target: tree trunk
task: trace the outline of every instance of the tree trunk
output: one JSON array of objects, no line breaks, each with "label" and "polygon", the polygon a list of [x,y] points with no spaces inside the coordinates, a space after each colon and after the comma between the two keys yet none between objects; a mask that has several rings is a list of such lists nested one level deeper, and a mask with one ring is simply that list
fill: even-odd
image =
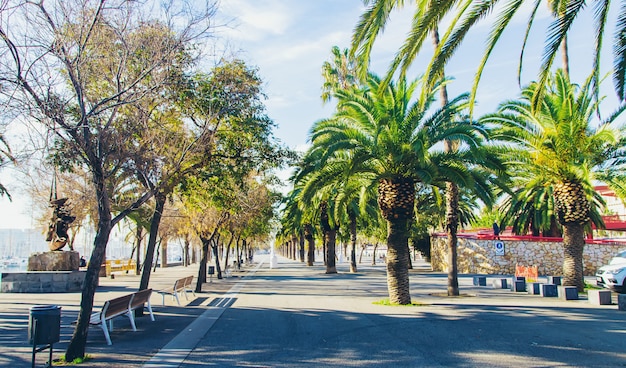
[{"label": "tree trunk", "polygon": [[84,284],[82,289],[80,307],[77,324],[65,354],[66,361],[72,361],[78,358],[84,358],[90,318],[93,308],[94,296],[97,286],[100,269],[105,257],[107,244],[112,227],[110,204],[104,181],[104,175],[101,170],[94,170],[93,178],[96,191],[98,207],[98,219],[97,232],[94,241],[94,246],[85,276]]},{"label": "tree trunk", "polygon": [[350,244],[351,248],[350,253],[350,273],[357,273],[356,253],[357,231],[357,219],[356,214],[352,211],[348,211],[348,215],[350,220],[349,228],[350,234]]},{"label": "tree trunk", "polygon": [[584,292],[584,280],[583,273],[584,269],[583,258],[583,252],[585,243],[584,238],[584,226],[578,223],[568,223],[563,225],[563,240],[564,252],[563,275],[563,285],[568,286],[576,286],[579,292]]},{"label": "tree trunk", "polygon": [[[155,209],[151,221],[150,230],[144,263],[140,283],[139,290],[144,290],[148,288],[154,255],[158,237],[158,231],[167,197],[161,193],[156,193],[154,197],[155,199]],[[141,310],[138,315],[142,315]]]},{"label": "tree trunk", "polygon": [[[225,254],[225,269],[228,268],[230,259],[229,254],[230,256],[231,247],[234,240],[235,236],[232,232],[231,234],[231,237],[227,245],[226,251]],[[238,237],[236,245],[237,243],[238,245],[239,239]]]},{"label": "tree trunk", "polygon": [[312,234],[313,229],[311,224],[304,224],[304,235],[307,242],[308,253],[307,258],[307,266],[312,266],[314,265],[315,257],[315,247],[314,238]]},{"label": "tree trunk", "polygon": [[186,267],[190,265],[190,254],[189,256],[190,248],[190,242],[188,237],[186,235],[184,239],[183,258],[183,265]]},{"label": "tree trunk", "polygon": [[197,251],[196,246],[192,246],[191,251],[191,263],[193,264],[197,263]]},{"label": "tree trunk", "polygon": [[161,267],[163,268],[168,267],[168,252],[167,254],[168,244],[167,239],[162,239],[161,242]]},{"label": "tree trunk", "polygon": [[300,231],[299,242],[299,252],[300,262],[305,262],[305,239],[303,231]]},{"label": "tree trunk", "polygon": [[372,258],[372,265],[376,265],[376,261],[377,249],[379,245],[377,242],[374,246]]},{"label": "tree trunk", "polygon": [[217,243],[216,245],[214,241],[212,242],[215,244],[211,244],[212,249],[215,260],[214,261],[216,269],[217,278],[219,279],[223,279],[223,277],[220,263],[219,258],[219,248]]},{"label": "tree trunk", "polygon": [[447,290],[448,296],[457,296],[460,294],[458,280],[457,244],[458,240],[457,232],[458,228],[459,195],[458,186],[450,182],[446,182],[446,196],[447,208],[446,221],[448,257],[448,265]]},{"label": "tree trunk", "polygon": [[388,290],[390,303],[404,305],[411,304],[411,300],[409,283],[408,260],[408,232],[406,219],[400,219],[395,221],[391,220],[387,220],[388,229],[387,246],[387,259],[386,261]]},{"label": "tree trunk", "polygon": [[362,245],[361,248],[360,252],[359,259],[358,263],[361,264],[362,262],[362,258],[365,248],[366,250],[366,245]]},{"label": "tree trunk", "polygon": [[326,238],[327,238],[326,255],[327,262],[326,263],[326,274],[337,274],[336,263],[336,236],[337,230],[333,228],[328,231]]},{"label": "tree trunk", "polygon": [[[458,186],[454,183],[446,182],[446,226],[447,235],[448,261],[448,284],[447,286],[448,296],[459,296],[458,277],[457,252],[458,207],[459,195]],[[440,90],[441,106],[447,105],[449,103],[447,89],[444,85]],[[439,46],[439,38],[438,29],[436,26],[432,32],[432,42],[435,49]],[[455,143],[447,140],[444,148],[447,153],[455,150]],[[441,78],[443,79],[446,75],[442,73]]]},{"label": "tree trunk", "polygon": [[200,236],[201,243],[202,243],[200,263],[199,264],[197,280],[195,290],[198,293],[202,292],[202,286],[206,281],[208,256],[210,244],[210,239]]},{"label": "tree trunk", "polygon": [[136,234],[136,242],[137,240],[136,247],[136,266],[135,273],[136,275],[140,275],[141,265],[140,260],[141,262],[141,245],[143,238],[143,229],[141,226],[137,225]]}]

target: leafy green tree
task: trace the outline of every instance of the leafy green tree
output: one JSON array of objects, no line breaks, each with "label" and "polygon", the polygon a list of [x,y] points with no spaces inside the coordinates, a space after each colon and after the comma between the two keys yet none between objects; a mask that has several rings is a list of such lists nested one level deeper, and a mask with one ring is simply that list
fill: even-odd
[{"label": "leafy green tree", "polygon": [[[612,176],[621,176],[626,150],[626,137],[622,129],[615,126],[615,122],[624,107],[595,127],[594,120],[600,101],[594,102],[591,76],[582,87],[571,83],[562,70],[558,70],[548,81],[538,109],[532,110],[532,98],[537,95],[536,88],[544,88],[538,83],[534,83],[523,89],[521,99],[503,102],[498,113],[485,116],[480,120],[486,124],[498,124],[495,137],[512,142],[513,148],[507,158],[514,171],[518,169],[527,180],[516,184],[528,188],[543,187],[543,191],[533,191],[540,198],[550,194],[553,198],[553,214],[563,228],[564,258],[563,271],[564,285],[576,286],[581,292],[584,288],[583,269],[584,228],[590,220],[592,204],[594,180],[605,179]],[[533,205],[535,200],[525,202]]]},{"label": "leafy green tree", "polygon": [[[359,62],[361,76],[367,71],[372,46],[379,33],[383,30],[390,15],[393,10],[404,6],[404,2],[392,0],[365,1],[372,4],[363,14],[354,32],[351,57],[355,56]],[[413,61],[421,49],[428,34],[430,35],[436,52],[440,46],[439,23],[444,12],[438,13],[430,11],[430,3],[416,0],[416,9],[414,15],[414,21],[408,38],[392,64],[391,69],[387,75],[388,80],[393,75],[400,62],[405,62],[400,75],[405,75],[406,69]],[[445,193],[446,197],[446,224],[448,256],[448,296],[459,296],[457,257],[457,232],[459,225],[459,184],[451,181],[446,183]],[[435,72],[426,74],[424,83],[427,87],[422,89],[423,94],[428,94],[431,87],[445,79],[444,67],[440,67]],[[439,89],[441,106],[446,106],[448,102],[448,93],[445,84]],[[457,149],[458,142],[450,141],[444,141],[445,150],[452,152]],[[445,9],[446,4],[437,3],[434,10]],[[434,18],[429,15],[435,13]]]},{"label": "leafy green tree", "polygon": [[[93,250],[85,278],[77,324],[65,354],[67,360],[84,357],[87,334],[99,273],[112,227],[153,195],[153,191],[138,191],[134,202],[113,216],[111,179],[116,181],[129,156],[124,147],[125,136],[118,133],[118,119],[123,108],[163,89],[192,60],[179,57],[190,48],[191,42],[208,31],[207,22],[211,17],[211,10],[197,17],[171,3],[164,13],[175,12],[178,17],[175,30],[157,19],[139,19],[142,4],[134,1],[121,1],[114,7],[105,2],[94,2],[87,0],[74,0],[61,2],[4,2],[0,7],[1,27],[0,78],[3,82],[2,95],[8,108],[13,108],[55,133],[57,157],[66,157],[73,167],[90,172],[98,209],[97,228]],[[24,38],[31,41],[22,48]]]},{"label": "leafy green tree", "polygon": [[[414,216],[415,184],[420,183],[430,184],[448,179],[471,186],[470,182],[473,178],[466,166],[472,156],[468,153],[481,145],[483,140],[479,126],[466,121],[454,121],[465,107],[465,95],[455,98],[443,108],[431,110],[438,88],[428,93],[426,99],[413,100],[413,95],[419,86],[418,81],[408,82],[402,78],[398,83],[383,84],[378,77],[370,75],[363,90],[339,90],[335,95],[338,100],[337,110],[333,117],[317,122],[312,129],[311,139],[314,146],[325,148],[321,163],[340,157],[346,161],[347,175],[363,177],[377,187],[377,200],[382,216],[387,222],[387,278],[390,302],[400,304],[411,303],[408,275],[408,227]],[[443,142],[447,140],[455,140],[462,142],[456,152],[443,152]]]}]

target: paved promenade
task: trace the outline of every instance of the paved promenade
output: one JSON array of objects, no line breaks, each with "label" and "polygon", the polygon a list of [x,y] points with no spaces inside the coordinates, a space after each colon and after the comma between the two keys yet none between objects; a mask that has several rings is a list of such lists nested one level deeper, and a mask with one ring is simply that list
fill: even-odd
[{"label": "paved promenade", "polygon": [[[618,311],[616,305],[594,306],[585,300],[565,301],[472,285],[472,275],[460,276],[461,297],[451,298],[445,296],[446,278],[444,274],[430,272],[426,263],[417,263],[411,273],[411,291],[413,302],[420,305],[405,307],[390,307],[373,303],[386,297],[385,266],[359,266],[359,273],[350,274],[346,263],[338,265],[339,275],[325,275],[322,264],[311,267],[279,257],[278,267],[269,270],[267,256],[258,256],[255,264],[229,278],[205,284],[202,293],[181,302],[181,307],[167,297],[165,306],[161,306],[161,295],[155,294],[151,300],[156,318],[154,323],[146,317],[136,319],[138,332],[133,332],[127,320],[118,319],[111,337],[114,345],[107,347],[101,328],[90,327],[86,351],[93,359],[80,366],[87,367],[458,367],[626,367],[626,312]],[[70,338],[80,299],[80,293],[62,294],[0,294],[0,367],[30,367],[32,347],[27,342],[28,311],[33,304],[54,304],[62,306],[61,343],[55,344],[54,359],[62,354]],[[135,291],[139,281],[139,276],[121,274],[114,279],[103,279],[96,295],[96,310],[109,298]],[[167,287],[177,278],[198,273],[195,266],[160,269],[151,277],[151,287],[156,290]],[[48,355],[46,351],[37,354],[37,367],[43,366]]]}]

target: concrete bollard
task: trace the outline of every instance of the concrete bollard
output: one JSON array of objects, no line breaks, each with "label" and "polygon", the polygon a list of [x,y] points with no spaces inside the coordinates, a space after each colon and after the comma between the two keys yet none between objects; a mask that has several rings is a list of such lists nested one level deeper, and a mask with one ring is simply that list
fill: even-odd
[{"label": "concrete bollard", "polygon": [[486,286],[486,276],[474,276],[473,279],[473,285],[476,286]]},{"label": "concrete bollard", "polygon": [[608,305],[612,304],[611,291],[609,290],[600,290],[594,289],[588,291],[588,300],[591,304],[598,305]]},{"label": "concrete bollard", "polygon": [[578,300],[578,292],[576,287],[574,286],[558,286],[558,295],[559,299],[564,300]]},{"label": "concrete bollard", "polygon": [[618,294],[618,310],[622,311],[626,311],[626,294]]},{"label": "concrete bollard", "polygon": [[531,282],[533,283],[528,283],[527,292],[531,295],[540,295],[541,285],[543,284],[536,282]]},{"label": "concrete bollard", "polygon": [[492,283],[493,288],[498,289],[508,289],[508,283],[506,278],[502,278],[498,279],[494,279]]},{"label": "concrete bollard", "polygon": [[541,284],[540,289],[540,295],[543,297],[557,297],[557,286],[553,284]]},{"label": "concrete bollard", "polygon": [[561,285],[561,281],[562,277],[560,276],[548,276],[548,284],[553,284],[559,286]]},{"label": "concrete bollard", "polygon": [[523,280],[514,280],[513,285],[513,291],[516,292],[526,292],[526,282]]}]

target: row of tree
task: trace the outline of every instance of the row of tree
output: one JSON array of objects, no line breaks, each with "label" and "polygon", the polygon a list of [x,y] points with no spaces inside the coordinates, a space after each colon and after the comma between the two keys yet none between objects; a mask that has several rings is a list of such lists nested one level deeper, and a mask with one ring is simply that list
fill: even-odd
[{"label": "row of tree", "polygon": [[206,259],[211,249],[217,258],[219,247],[225,244],[246,249],[253,240],[268,236],[277,197],[271,188],[275,183],[269,171],[282,165],[293,155],[275,140],[272,134],[274,123],[265,113],[260,79],[255,69],[234,58],[223,58],[207,71],[204,50],[212,36],[216,4],[212,2],[188,4],[180,1],[159,2],[159,6],[137,1],[74,0],[42,2],[4,1],[0,6],[0,92],[7,120],[24,122],[34,132],[43,131],[47,160],[57,171],[89,179],[91,197],[86,197],[83,216],[93,219],[96,232],[83,288],[77,325],[64,357],[69,361],[83,357],[98,277],[112,228],[127,217],[137,224],[137,238],[143,237],[140,228],[149,232],[139,290],[147,288],[161,222],[167,206],[175,208],[179,217],[178,235],[188,240],[193,234],[202,241],[202,254],[196,290],[200,291],[202,282],[206,280]]},{"label": "row of tree", "polygon": [[[333,273],[335,235],[340,227],[348,227],[356,240],[356,225],[368,235],[376,231],[387,238],[387,277],[390,301],[399,304],[410,304],[408,242],[411,229],[424,226],[414,219],[425,219],[424,212],[444,214],[443,226],[448,234],[448,295],[458,295],[456,259],[456,233],[460,223],[473,217],[470,210],[481,203],[489,207],[503,200],[501,226],[511,224],[516,232],[563,234],[564,241],[564,284],[584,288],[582,260],[585,227],[603,226],[599,213],[604,204],[593,188],[597,180],[607,183],[623,198],[625,129],[614,122],[625,108],[621,107],[606,118],[600,118],[598,82],[600,48],[609,7],[607,2],[596,6],[596,56],[591,76],[581,85],[570,82],[567,52],[567,32],[576,15],[584,8],[584,2],[551,2],[550,11],[555,20],[549,32],[546,52],[539,79],[523,89],[520,99],[503,102],[497,112],[477,119],[472,116],[477,85],[488,57],[503,31],[524,2],[517,1],[504,6],[498,16],[471,92],[449,99],[446,88],[445,65],[472,26],[499,2],[417,2],[411,30],[386,76],[381,78],[368,72],[371,49],[394,9],[404,6],[404,2],[379,0],[370,2],[355,30],[352,49],[343,51],[333,47],[333,62],[323,65],[324,84],[323,99],[337,98],[337,106],[333,116],[315,123],[310,134],[312,144],[293,177],[294,188],[287,203],[288,215],[283,222],[283,233],[310,239],[312,224],[319,223],[320,235],[327,249],[327,273]],[[423,75],[411,82],[405,77],[429,34],[432,38],[435,52]],[[623,99],[623,47],[616,50],[615,77],[618,95]],[[455,16],[441,40],[438,32],[440,20],[447,15]],[[563,69],[553,72],[551,67],[559,45],[563,56]],[[540,2],[536,2],[528,27],[534,20]],[[445,207],[445,211],[432,211],[433,202]],[[623,30],[615,40],[616,47],[622,44]],[[378,213],[372,216],[370,210],[377,207]],[[617,22],[619,32],[625,23]],[[440,107],[433,106],[439,96]]]}]

